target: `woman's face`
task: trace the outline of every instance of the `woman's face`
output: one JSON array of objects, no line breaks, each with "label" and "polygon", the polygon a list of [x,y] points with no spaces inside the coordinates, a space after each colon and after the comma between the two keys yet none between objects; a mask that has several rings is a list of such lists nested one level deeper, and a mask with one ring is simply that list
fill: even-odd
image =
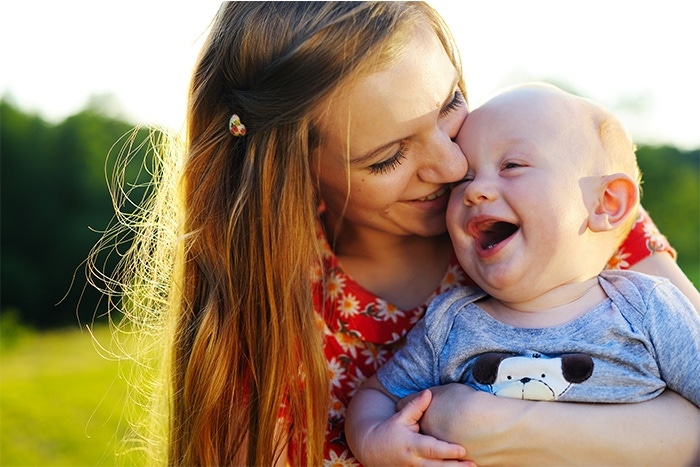
[{"label": "woman's face", "polygon": [[457,86],[459,75],[433,31],[417,30],[398,61],[385,70],[365,76],[345,87],[331,100],[320,118],[321,143],[315,153],[315,164],[321,192],[330,219],[343,219],[343,232],[364,233],[378,232],[399,235],[434,236],[446,232],[445,216],[450,183],[460,180],[467,171],[467,160],[454,140],[468,112],[465,101]]}]

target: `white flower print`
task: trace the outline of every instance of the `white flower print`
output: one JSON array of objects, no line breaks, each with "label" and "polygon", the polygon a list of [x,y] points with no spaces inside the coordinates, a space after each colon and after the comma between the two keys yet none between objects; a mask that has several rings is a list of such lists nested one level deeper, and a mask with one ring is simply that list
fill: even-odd
[{"label": "white flower print", "polygon": [[341,294],[344,288],[346,279],[345,275],[339,275],[335,272],[331,272],[325,285],[325,295],[327,299],[334,300]]},{"label": "white flower print", "polygon": [[347,295],[343,295],[341,299],[338,304],[339,310],[342,318],[346,319],[356,315],[359,313],[359,301],[354,294],[348,294]]},{"label": "white flower print", "polygon": [[654,252],[665,249],[665,244],[664,237],[656,227],[648,224],[644,224],[644,230],[647,248],[650,252]]},{"label": "white flower print", "polygon": [[346,450],[339,456],[333,451],[330,452],[330,459],[324,460],[324,467],[355,467],[360,465],[352,455],[350,455],[348,450]]},{"label": "white flower print", "polygon": [[[419,313],[413,313],[409,320],[410,325],[409,329],[413,327],[423,316],[424,315],[426,310],[426,306],[424,305]],[[428,303],[430,300],[429,298]]]},{"label": "white flower print", "polygon": [[313,266],[311,270],[311,280],[312,284],[319,284],[323,279],[323,270],[322,266],[319,262],[315,261]]},{"label": "white flower print", "polygon": [[339,388],[343,386],[342,385],[341,380],[346,378],[345,371],[342,365],[335,357],[328,361],[329,375],[330,377],[331,387],[335,387]]},{"label": "white flower print", "polygon": [[402,318],[405,316],[404,312],[385,300],[381,299],[376,299],[377,307],[377,317],[385,321],[390,320],[396,324],[398,316]]},{"label": "white flower print", "polygon": [[459,284],[463,283],[466,277],[464,272],[461,267],[457,264],[450,264],[444,277],[443,278],[439,288],[439,293],[442,293],[454,287]]},{"label": "white flower print", "polygon": [[353,359],[357,358],[357,349],[362,341],[355,336],[344,332],[336,333],[334,337],[344,351],[351,355]]},{"label": "white flower print", "polygon": [[612,270],[626,269],[630,266],[626,259],[630,256],[630,253],[625,252],[624,248],[619,248],[615,253],[608,261],[606,265],[606,269],[614,269]]},{"label": "white flower print", "polygon": [[329,412],[329,417],[336,419],[344,418],[345,416],[346,408],[342,401],[336,397],[332,396]]},{"label": "white flower print", "polygon": [[366,348],[360,354],[366,357],[364,364],[368,365],[372,365],[374,368],[378,368],[382,362],[386,361],[387,357],[387,350],[383,349],[379,346],[373,345],[368,342]]}]

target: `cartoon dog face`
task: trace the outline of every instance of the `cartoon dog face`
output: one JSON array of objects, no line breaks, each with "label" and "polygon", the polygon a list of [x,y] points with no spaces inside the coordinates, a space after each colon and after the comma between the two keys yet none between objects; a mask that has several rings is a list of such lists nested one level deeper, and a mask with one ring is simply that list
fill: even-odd
[{"label": "cartoon dog face", "polygon": [[510,353],[498,353],[494,352],[482,354],[475,358],[473,365],[472,372],[475,381],[483,385],[488,385],[491,393],[498,396],[531,400],[555,400],[567,391],[574,384],[580,384],[591,376],[593,369],[593,362],[590,356],[583,354],[564,354],[559,357],[550,358],[537,353],[530,356],[522,356]]}]

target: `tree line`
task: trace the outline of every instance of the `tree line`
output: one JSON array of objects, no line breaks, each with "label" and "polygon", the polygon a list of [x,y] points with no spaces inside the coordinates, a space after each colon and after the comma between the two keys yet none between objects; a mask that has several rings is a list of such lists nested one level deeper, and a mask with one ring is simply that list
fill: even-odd
[{"label": "tree line", "polygon": [[[108,153],[111,161],[125,136],[137,132],[137,139],[145,140],[148,136],[148,130],[137,131],[132,124],[108,116],[96,103],[56,124],[52,124],[35,114],[25,112],[3,99],[0,103],[0,197],[1,201],[0,274],[0,313],[12,315],[24,324],[41,329],[88,323],[104,314],[106,308],[99,292],[87,284],[83,263],[115,213],[107,185],[110,168],[106,166]],[[142,159],[147,154],[142,150]]]},{"label": "tree line", "polygon": [[[0,313],[14,315],[24,324],[41,329],[85,323],[101,317],[106,309],[100,293],[86,283],[83,262],[114,214],[107,183],[111,151],[118,151],[125,135],[136,135],[135,147],[149,138],[149,130],[136,131],[133,124],[107,115],[99,106],[90,106],[54,125],[38,115],[24,111],[6,100],[0,100],[0,229]],[[678,262],[696,286],[700,287],[700,150],[685,151],[671,146],[640,146],[637,154],[643,177],[643,203],[663,233],[667,235],[679,254]],[[146,149],[141,147],[139,158],[148,157]],[[136,176],[136,167],[126,177]]]}]

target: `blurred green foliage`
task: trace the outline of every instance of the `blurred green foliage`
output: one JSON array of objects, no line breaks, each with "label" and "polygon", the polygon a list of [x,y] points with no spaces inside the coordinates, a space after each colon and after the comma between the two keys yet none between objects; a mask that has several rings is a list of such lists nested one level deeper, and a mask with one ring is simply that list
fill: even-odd
[{"label": "blurred green foliage", "polygon": [[[138,130],[128,123],[108,117],[97,107],[89,107],[54,126],[36,115],[23,112],[6,101],[0,101],[1,213],[1,311],[14,310],[22,322],[37,328],[49,328],[91,321],[94,316],[102,316],[106,312],[96,289],[86,286],[84,270],[81,265],[114,214],[106,179],[109,173],[107,154],[113,160],[128,136],[135,134],[142,141],[148,138],[148,130]],[[141,160],[146,157],[145,151],[141,150]]]},{"label": "blurred green foliage", "polygon": [[638,163],[642,172],[642,204],[650,214],[660,231],[667,236],[671,244],[678,252],[677,262],[696,287],[700,289],[700,148],[690,151],[684,151],[668,146],[640,146],[637,152]]},{"label": "blurred green foliage", "polygon": [[[110,171],[109,163],[126,142],[124,136],[135,132],[131,124],[107,116],[98,105],[92,106],[54,126],[38,116],[24,112],[5,101],[0,101],[0,135],[2,220],[0,285],[2,292],[0,307],[4,313],[12,309],[21,322],[39,328],[49,328],[77,323],[76,312],[82,322],[91,322],[94,315],[99,317],[106,311],[97,291],[86,284],[82,263],[114,214],[106,179]],[[678,262],[696,286],[700,287],[700,150],[682,151],[676,148],[639,146],[638,157],[643,173],[643,203],[661,231],[669,238],[679,255]],[[148,157],[143,147],[126,177],[127,182],[135,180],[140,158]],[[141,130],[137,135],[134,148],[149,137],[147,130]]]}]

